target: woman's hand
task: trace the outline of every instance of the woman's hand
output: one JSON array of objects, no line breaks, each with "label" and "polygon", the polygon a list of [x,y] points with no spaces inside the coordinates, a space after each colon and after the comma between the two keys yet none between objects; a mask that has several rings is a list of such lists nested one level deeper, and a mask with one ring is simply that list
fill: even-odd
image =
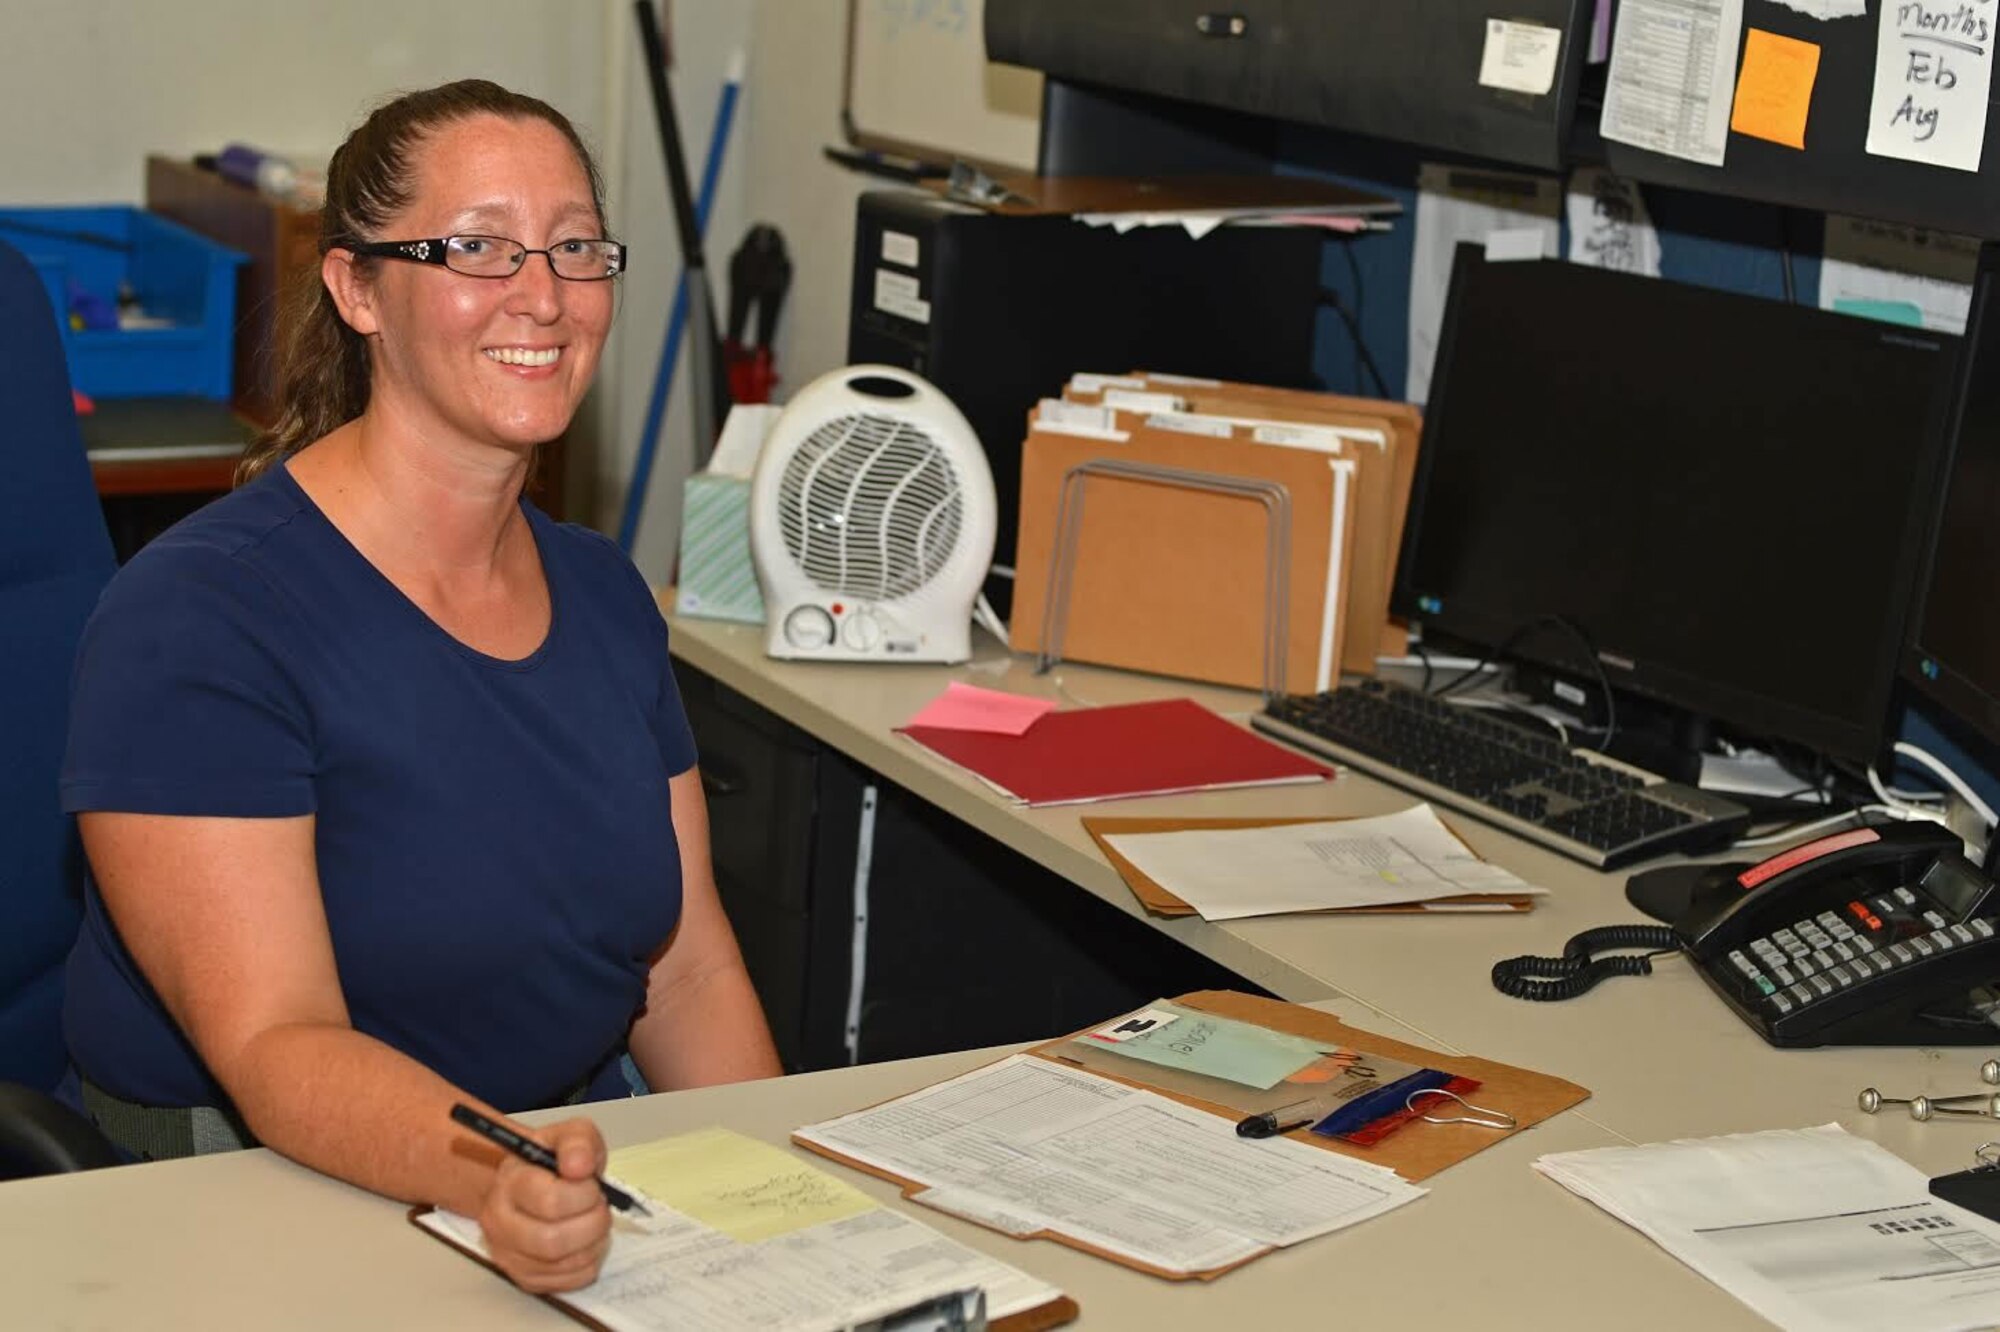
[{"label": "woman's hand", "polygon": [[570,1291],[594,1281],[610,1244],[610,1212],[595,1178],[605,1165],[606,1149],[598,1129],[589,1119],[575,1118],[536,1130],[534,1136],[556,1154],[560,1169],[556,1174],[507,1154],[502,1158],[478,1219],[493,1262],[522,1289],[537,1294]]}]

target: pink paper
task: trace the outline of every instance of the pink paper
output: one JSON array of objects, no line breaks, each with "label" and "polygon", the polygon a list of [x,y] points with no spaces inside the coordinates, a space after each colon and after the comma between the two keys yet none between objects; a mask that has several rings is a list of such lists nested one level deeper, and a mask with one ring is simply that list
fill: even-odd
[{"label": "pink paper", "polygon": [[1055,702],[986,689],[954,681],[906,724],[950,730],[982,732],[1018,736],[1026,732],[1035,721],[1056,708]]}]

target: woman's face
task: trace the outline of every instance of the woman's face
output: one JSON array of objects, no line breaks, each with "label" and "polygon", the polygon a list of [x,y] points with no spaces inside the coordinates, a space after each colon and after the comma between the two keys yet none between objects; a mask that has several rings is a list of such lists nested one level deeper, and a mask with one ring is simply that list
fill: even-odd
[{"label": "woman's face", "polygon": [[[442,427],[465,439],[523,449],[553,439],[566,428],[590,383],[614,312],[612,281],[570,281],[556,277],[545,256],[531,253],[513,276],[502,279],[468,276],[434,265],[388,260],[378,262],[365,300],[376,335],[372,395],[393,395],[399,407],[419,417],[419,429]],[[511,239],[535,250],[604,234],[586,174],[567,138],[545,121],[482,115],[437,130],[417,148],[412,202],[382,232],[387,241],[479,234]]]}]

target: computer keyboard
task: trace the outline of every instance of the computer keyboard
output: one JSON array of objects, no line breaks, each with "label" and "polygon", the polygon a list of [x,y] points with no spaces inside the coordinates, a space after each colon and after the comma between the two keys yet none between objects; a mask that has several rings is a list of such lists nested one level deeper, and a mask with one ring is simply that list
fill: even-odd
[{"label": "computer keyboard", "polygon": [[1277,738],[1344,763],[1604,870],[1672,852],[1697,853],[1721,848],[1743,832],[1751,817],[1745,807],[1692,787],[1668,782],[1568,749],[1553,732],[1540,734],[1414,690],[1379,681],[1367,681],[1324,693],[1283,697],[1252,718],[1252,726]]}]

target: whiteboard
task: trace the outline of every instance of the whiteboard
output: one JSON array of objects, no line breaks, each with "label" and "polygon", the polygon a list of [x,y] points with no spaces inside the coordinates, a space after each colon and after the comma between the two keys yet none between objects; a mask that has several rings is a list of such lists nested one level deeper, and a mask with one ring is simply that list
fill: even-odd
[{"label": "whiteboard", "polygon": [[965,159],[984,164],[1032,171],[1036,163],[1042,88],[1040,72],[986,61],[983,30],[983,0],[849,0],[849,39],[845,116],[849,135],[859,145],[935,160]]}]

